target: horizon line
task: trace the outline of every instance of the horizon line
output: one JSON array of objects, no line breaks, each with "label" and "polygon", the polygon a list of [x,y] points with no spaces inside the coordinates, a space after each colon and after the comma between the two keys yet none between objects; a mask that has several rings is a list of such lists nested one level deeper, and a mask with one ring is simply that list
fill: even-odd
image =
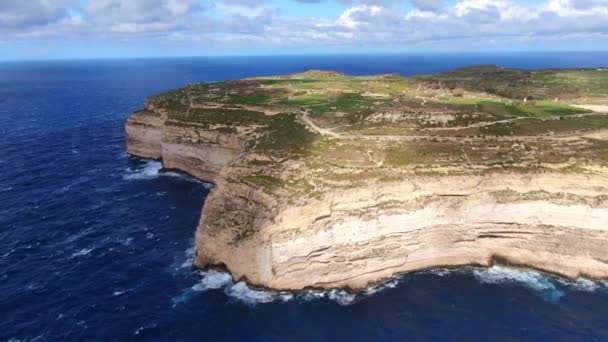
[{"label": "horizon line", "polygon": [[521,50],[475,51],[441,51],[425,52],[419,51],[397,52],[346,52],[338,53],[330,52],[308,53],[297,53],[255,54],[222,54],[202,55],[182,56],[178,55],[156,56],[111,56],[89,57],[62,57],[40,58],[10,59],[0,59],[0,63],[39,62],[66,61],[88,61],[111,60],[149,60],[172,59],[193,59],[216,58],[250,58],[295,57],[316,56],[320,57],[327,56],[384,56],[417,55],[489,55],[512,54],[539,54],[574,53],[592,54],[595,53],[608,53],[608,49],[603,50],[533,50],[535,51]]}]

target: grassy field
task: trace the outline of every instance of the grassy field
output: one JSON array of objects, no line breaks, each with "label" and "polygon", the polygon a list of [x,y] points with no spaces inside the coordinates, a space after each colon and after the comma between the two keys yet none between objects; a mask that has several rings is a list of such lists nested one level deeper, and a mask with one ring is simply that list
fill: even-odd
[{"label": "grassy field", "polygon": [[495,66],[480,66],[459,69],[441,74],[417,77],[422,83],[441,83],[452,89],[458,87],[473,91],[478,91],[496,95],[510,99],[549,100],[559,99],[564,100],[571,100],[583,97],[605,97],[608,93],[608,71],[600,69],[572,69],[550,70],[529,70],[502,68]]},{"label": "grassy field", "polygon": [[564,104],[545,101],[529,101],[529,104],[524,104],[520,102],[514,105],[513,101],[503,102],[499,101],[475,98],[451,98],[447,103],[458,106],[465,110],[471,110],[483,112],[491,114],[497,117],[541,117],[564,116],[576,114],[581,114],[591,112],[588,110],[574,107]]},{"label": "grassy field", "polygon": [[[478,66],[427,76],[405,77],[396,75],[352,76],[326,71],[313,71],[285,76],[264,77],[237,81],[196,84],[163,93],[150,100],[157,106],[166,109],[173,125],[197,124],[227,133],[237,133],[236,127],[250,127],[257,137],[246,145],[260,152],[309,156],[322,137],[298,118],[304,109],[317,126],[342,134],[356,134],[378,136],[446,138],[526,136],[558,134],[608,128],[608,121],[604,115],[593,115],[587,110],[569,105],[575,99],[608,98],[608,70],[524,70],[485,66]],[[433,162],[433,155],[459,155],[454,151],[441,150],[438,145],[429,150],[425,147],[386,150],[386,162],[390,165]],[[335,146],[325,152],[335,155],[337,161],[341,152],[364,163],[366,155],[361,151]]]},{"label": "grassy field", "polygon": [[152,97],[140,115],[152,115],[167,119],[166,124],[176,126],[171,132],[180,143],[220,145],[229,140],[232,146],[243,146],[244,157],[227,166],[235,169],[233,180],[258,188],[270,195],[289,194],[290,201],[297,201],[303,196],[320,196],[326,187],[351,187],[378,181],[395,180],[413,175],[462,174],[493,172],[540,172],[566,169],[585,173],[585,165],[608,166],[608,145],[604,129],[608,129],[608,115],[590,112],[574,105],[608,104],[608,70],[521,70],[487,66],[478,66],[428,76],[402,77],[397,75],[349,76],[333,72],[313,71],[293,75],[191,85]]}]

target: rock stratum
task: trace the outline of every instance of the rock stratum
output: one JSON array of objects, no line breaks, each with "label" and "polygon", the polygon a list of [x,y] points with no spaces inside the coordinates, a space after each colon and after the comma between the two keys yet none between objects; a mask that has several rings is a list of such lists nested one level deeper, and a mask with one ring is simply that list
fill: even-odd
[{"label": "rock stratum", "polygon": [[608,113],[608,71],[604,69],[547,70],[520,70],[481,65],[433,75],[406,78],[395,75],[353,77],[333,72],[315,71],[292,75],[196,84],[148,98],[143,109],[132,114],[126,124],[128,152],[136,156],[162,160],[164,168],[180,170],[215,185],[206,200],[196,235],[195,267],[225,266],[236,279],[243,279],[253,285],[279,290],[299,290],[307,288],[337,288],[362,289],[399,273],[431,268],[502,263],[528,267],[567,277],[608,278]]}]

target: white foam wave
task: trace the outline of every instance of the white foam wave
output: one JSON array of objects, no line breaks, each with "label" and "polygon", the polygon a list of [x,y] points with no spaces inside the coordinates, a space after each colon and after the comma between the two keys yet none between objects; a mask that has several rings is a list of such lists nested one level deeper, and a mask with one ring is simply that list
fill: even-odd
[{"label": "white foam wave", "polygon": [[299,298],[304,301],[312,301],[321,299],[325,297],[326,293],[322,291],[314,291],[310,290],[303,293],[299,294]]},{"label": "white foam wave", "polygon": [[195,284],[192,288],[196,291],[203,291],[211,289],[220,289],[228,286],[232,284],[232,279],[229,273],[212,270],[209,271],[203,272],[202,271],[203,275],[199,283]]},{"label": "white foam wave", "polygon": [[225,288],[232,286],[232,278],[228,273],[212,270],[208,271],[200,272],[201,276],[201,280],[189,288],[185,289],[181,294],[172,298],[173,306],[176,306],[181,303],[186,302],[198,292],[201,292],[209,290],[215,290]]},{"label": "white foam wave", "polygon": [[123,179],[128,180],[145,180],[152,179],[158,177],[162,168],[162,163],[158,161],[146,161],[144,167],[140,169],[135,169],[129,168],[126,170],[127,174],[123,175]]},{"label": "white foam wave", "polygon": [[[369,288],[365,291],[357,293],[341,290],[309,290],[295,293],[283,291],[279,292],[260,290],[249,287],[245,282],[234,283],[229,273],[215,270],[198,271],[200,278],[198,282],[173,299],[175,305],[188,300],[194,293],[212,290],[222,290],[229,297],[246,305],[251,306],[278,301],[284,302],[294,300],[306,302],[327,299],[344,306],[350,305],[384,291],[396,288],[408,275],[401,275]],[[542,298],[551,301],[557,301],[565,294],[558,286],[562,285],[580,291],[594,291],[604,286],[608,288],[608,282],[605,284],[587,279],[579,279],[575,281],[552,277],[536,271],[498,266],[487,268],[469,268],[453,269],[439,268],[418,272],[443,277],[455,274],[472,274],[479,283],[486,284],[513,285],[526,287],[540,294]],[[191,247],[186,252],[187,260],[180,265],[181,268],[191,267],[191,261],[195,253],[195,248]]]},{"label": "white foam wave", "polygon": [[[213,187],[212,183],[203,182],[196,179],[186,174],[171,171],[167,172],[161,172],[163,167],[162,162],[158,161],[150,160],[145,162],[143,167],[135,169],[131,168],[127,168],[126,172],[123,176],[123,180],[147,180],[156,178],[162,176],[178,178],[192,182],[201,184],[205,189],[209,189]],[[161,196],[167,194],[163,192],[159,192],[156,196]]]},{"label": "white foam wave", "polygon": [[157,326],[157,324],[155,323],[150,323],[152,324],[147,324],[139,327],[134,331],[134,335],[139,335],[143,330],[156,328]]},{"label": "white foam wave", "polygon": [[[196,272],[200,275],[200,281],[184,291],[179,295],[172,299],[174,306],[187,301],[194,296],[195,293],[211,290],[222,290],[231,299],[251,307],[261,304],[275,302],[286,302],[294,300],[307,301],[311,301],[323,299],[329,299],[341,305],[350,305],[357,301],[359,297],[365,295],[352,293],[342,290],[336,290],[324,291],[310,290],[303,292],[295,293],[284,291],[279,292],[262,290],[252,288],[242,281],[234,283],[230,274],[221,271],[213,270]],[[183,267],[190,266],[190,260],[181,266]]]},{"label": "white foam wave", "polygon": [[443,277],[451,275],[459,271],[458,269],[438,268],[432,268],[434,269],[430,269],[422,271],[419,273],[423,273],[435,275],[441,277]]},{"label": "white foam wave", "polygon": [[261,303],[267,303],[271,302],[275,300],[275,294],[270,292],[255,290],[250,288],[243,282],[239,282],[239,283],[226,287],[225,292],[227,295],[240,301],[247,305],[254,306]]},{"label": "white foam wave", "polygon": [[191,246],[193,247],[187,249],[185,252],[186,259],[184,261],[180,266],[180,268],[188,268],[192,267],[192,261],[194,257],[195,253],[195,246]]},{"label": "white foam wave", "polygon": [[577,291],[588,292],[592,292],[597,290],[606,285],[599,281],[592,280],[588,279],[580,278],[575,280],[559,279],[558,280],[561,284]]},{"label": "white foam wave", "polygon": [[130,246],[134,239],[133,237],[127,237],[123,239],[118,239],[117,242],[124,246]]},{"label": "white foam wave", "polygon": [[329,299],[334,301],[341,305],[346,306],[352,304],[356,301],[358,296],[356,294],[352,293],[342,290],[332,290],[328,292],[327,296]]},{"label": "white foam wave", "polygon": [[77,258],[75,257],[85,256],[89,254],[92,250],[92,248],[83,248],[78,251],[74,252],[70,257],[70,259]]},{"label": "white foam wave", "polygon": [[5,253],[1,255],[0,254],[0,258],[4,259],[5,258],[9,256],[13,253],[15,249],[14,248]]},{"label": "white foam wave", "polygon": [[494,266],[486,269],[477,269],[473,271],[473,274],[478,281],[484,284],[514,284],[526,287],[539,293],[543,298],[551,301],[555,301],[562,297],[564,294],[556,285],[550,277],[539,272],[505,267],[501,266]]},{"label": "white foam wave", "polygon": [[401,281],[402,277],[400,276],[391,279],[383,283],[371,287],[365,291],[365,295],[370,296],[388,289],[392,289],[398,286]]}]

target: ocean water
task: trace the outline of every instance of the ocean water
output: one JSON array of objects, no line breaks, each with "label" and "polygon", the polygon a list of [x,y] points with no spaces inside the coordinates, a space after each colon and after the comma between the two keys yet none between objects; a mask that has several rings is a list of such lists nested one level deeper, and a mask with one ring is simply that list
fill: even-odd
[{"label": "ocean water", "polygon": [[608,63],[608,53],[541,53],[533,54],[337,56],[274,57],[23,62],[0,62],[0,340],[22,341],[119,340],[283,341],[388,340],[506,340],[608,340],[608,283],[588,280],[568,281],[532,271],[495,267],[485,269],[433,270],[400,276],[358,295],[342,291],[291,293],[275,293],[252,290],[242,283],[233,284],[227,274],[214,271],[204,272],[191,270],[195,229],[209,185],[176,173],[160,173],[161,163],[129,158],[125,152],[124,122],[132,110],[139,109],[148,95],[189,83],[304,71],[310,69],[330,69],[353,74],[398,73],[406,75],[435,72],[473,64],[496,64],[515,67],[603,67]]}]

